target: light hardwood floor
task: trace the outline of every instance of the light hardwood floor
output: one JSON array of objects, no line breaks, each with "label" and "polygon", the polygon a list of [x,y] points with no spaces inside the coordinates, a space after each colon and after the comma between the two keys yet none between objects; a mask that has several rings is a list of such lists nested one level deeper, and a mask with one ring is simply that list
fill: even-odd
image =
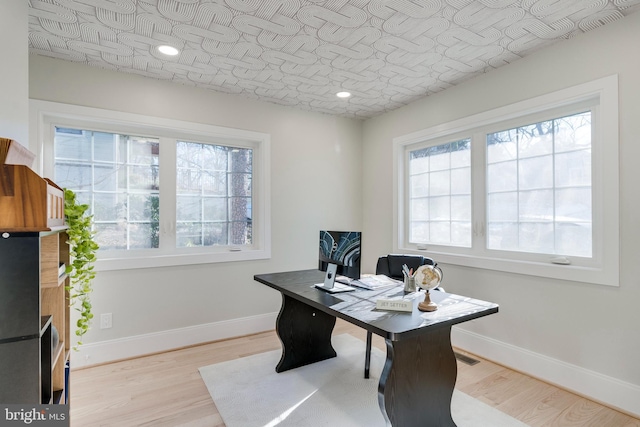
[{"label": "light hardwood floor", "polygon": [[[244,337],[216,342],[124,361],[72,371],[71,376],[71,427],[116,426],[151,426],[224,427],[223,422],[199,374],[199,367],[267,351],[282,348],[274,331]],[[458,361],[457,389],[533,427],[545,426],[640,427],[640,420],[631,417],[579,396],[469,354],[481,362],[471,366]],[[339,319],[333,334],[348,333],[364,341],[366,332]],[[374,346],[384,350],[384,341],[374,335]]]}]

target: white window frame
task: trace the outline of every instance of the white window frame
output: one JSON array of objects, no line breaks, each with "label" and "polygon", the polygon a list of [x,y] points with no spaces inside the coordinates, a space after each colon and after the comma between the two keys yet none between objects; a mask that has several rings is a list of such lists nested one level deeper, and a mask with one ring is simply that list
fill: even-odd
[{"label": "white window frame", "polygon": [[[393,247],[395,252],[424,254],[442,263],[602,285],[619,286],[619,187],[618,76],[613,75],[527,100],[398,137],[393,139],[394,149],[394,187]],[[485,153],[486,141],[481,147],[474,143],[474,136],[481,139],[488,132],[497,130],[505,123],[528,124],[521,121],[524,117],[547,116],[554,110],[565,111],[581,104],[596,103],[592,110],[592,154],[593,258],[571,258],[569,264],[558,263],[564,261],[550,255],[535,255],[519,252],[486,250],[485,192],[486,168]],[[436,145],[464,137],[472,137],[472,223],[473,229],[472,248],[462,248],[450,246],[412,244],[407,241],[408,175],[406,160],[408,151],[422,146]]]},{"label": "white window frame", "polygon": [[[154,249],[99,251],[95,267],[97,271],[127,269],[265,259],[271,259],[270,177],[270,134],[171,119],[30,99],[30,145],[37,154],[36,163],[44,177],[54,177],[54,153],[53,149],[54,127],[59,126],[135,135],[160,137],[160,185],[161,191],[160,214],[160,248]],[[252,244],[245,246],[215,246],[183,248],[175,248],[176,200],[176,182],[176,160],[175,145],[171,142],[178,139],[186,141],[228,145],[253,149],[252,196]]]}]

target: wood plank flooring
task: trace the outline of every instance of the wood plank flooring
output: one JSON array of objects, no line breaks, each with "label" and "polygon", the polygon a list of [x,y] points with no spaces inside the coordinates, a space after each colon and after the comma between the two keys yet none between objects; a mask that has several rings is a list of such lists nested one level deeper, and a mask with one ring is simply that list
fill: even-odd
[{"label": "wood plank flooring", "polygon": [[[99,366],[71,371],[71,427],[117,426],[192,427],[225,427],[223,422],[198,372],[198,367],[281,348],[280,342],[274,331],[216,342]],[[471,366],[458,361],[457,389],[533,427],[575,426],[604,427],[640,427],[640,420],[527,376],[463,352],[481,362]],[[362,340],[364,347],[365,331],[338,319],[334,334],[348,333]],[[373,345],[384,350],[384,340],[374,335]]]}]

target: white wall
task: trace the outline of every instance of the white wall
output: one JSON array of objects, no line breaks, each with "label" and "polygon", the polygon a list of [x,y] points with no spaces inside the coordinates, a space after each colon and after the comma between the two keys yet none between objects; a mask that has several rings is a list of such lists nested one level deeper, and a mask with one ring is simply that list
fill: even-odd
[{"label": "white wall", "polygon": [[384,253],[392,251],[392,138],[612,74],[619,74],[619,93],[621,236],[621,287],[615,288],[445,265],[445,290],[499,303],[501,313],[463,325],[454,335],[460,345],[472,346],[472,350],[609,403],[640,415],[640,368],[637,363],[640,352],[640,264],[639,260],[640,222],[639,168],[636,163],[640,157],[640,60],[637,43],[640,38],[640,14],[635,14],[608,26],[544,49],[531,56],[395,111],[367,121],[364,125],[364,233],[368,238],[363,241],[366,253]]},{"label": "white wall", "polygon": [[146,352],[163,349],[158,343],[161,339],[166,346],[184,345],[201,340],[220,338],[222,334],[235,335],[274,328],[274,315],[280,308],[280,294],[252,280],[255,274],[317,267],[317,243],[319,229],[361,229],[362,209],[361,122],[277,106],[189,87],[32,55],[30,61],[30,98],[224,126],[271,134],[271,154],[272,260],[101,272],[94,282],[93,310],[97,318],[102,313],[113,313],[113,328],[100,330],[98,321],[94,322],[92,330],[85,336],[83,350],[74,365],[103,361],[109,358],[126,357],[136,351]]},{"label": "white wall", "polygon": [[[0,67],[0,137],[13,139],[28,147],[28,53],[27,47],[28,33],[28,1],[2,1],[0,5],[0,51],[2,55],[2,63]],[[21,40],[21,43],[16,43],[16,40]]]}]

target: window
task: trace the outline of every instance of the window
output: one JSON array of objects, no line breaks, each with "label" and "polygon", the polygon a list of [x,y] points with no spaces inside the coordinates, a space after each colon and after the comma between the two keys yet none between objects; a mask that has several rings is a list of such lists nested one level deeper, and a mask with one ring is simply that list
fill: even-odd
[{"label": "window", "polygon": [[88,204],[93,215],[96,239],[100,246],[96,269],[119,269],[270,258],[270,244],[268,196],[269,187],[268,154],[269,136],[259,133],[47,102],[32,101],[32,115],[37,119],[44,175],[51,176],[58,185],[75,191],[80,202]]},{"label": "window", "polygon": [[585,257],[592,257],[591,151],[591,111],[581,113],[487,134],[486,139],[487,171],[487,248],[490,249]]},{"label": "window", "polygon": [[252,150],[226,146],[177,141],[177,247],[224,245],[242,245],[251,244],[251,206]]},{"label": "window", "polygon": [[86,130],[65,128],[55,126],[54,142],[55,162],[54,182],[60,186],[75,191],[79,203],[88,204],[94,217],[95,239],[102,251],[117,250],[159,248],[159,140],[155,139]]},{"label": "window", "polygon": [[432,243],[471,247],[471,191],[470,158],[470,138],[458,141],[409,151],[409,241],[419,243]]},{"label": "window", "polygon": [[394,250],[401,252],[426,251],[441,262],[563,279],[610,285],[618,285],[618,213],[617,80],[615,76],[571,88],[395,139],[397,231]]}]

